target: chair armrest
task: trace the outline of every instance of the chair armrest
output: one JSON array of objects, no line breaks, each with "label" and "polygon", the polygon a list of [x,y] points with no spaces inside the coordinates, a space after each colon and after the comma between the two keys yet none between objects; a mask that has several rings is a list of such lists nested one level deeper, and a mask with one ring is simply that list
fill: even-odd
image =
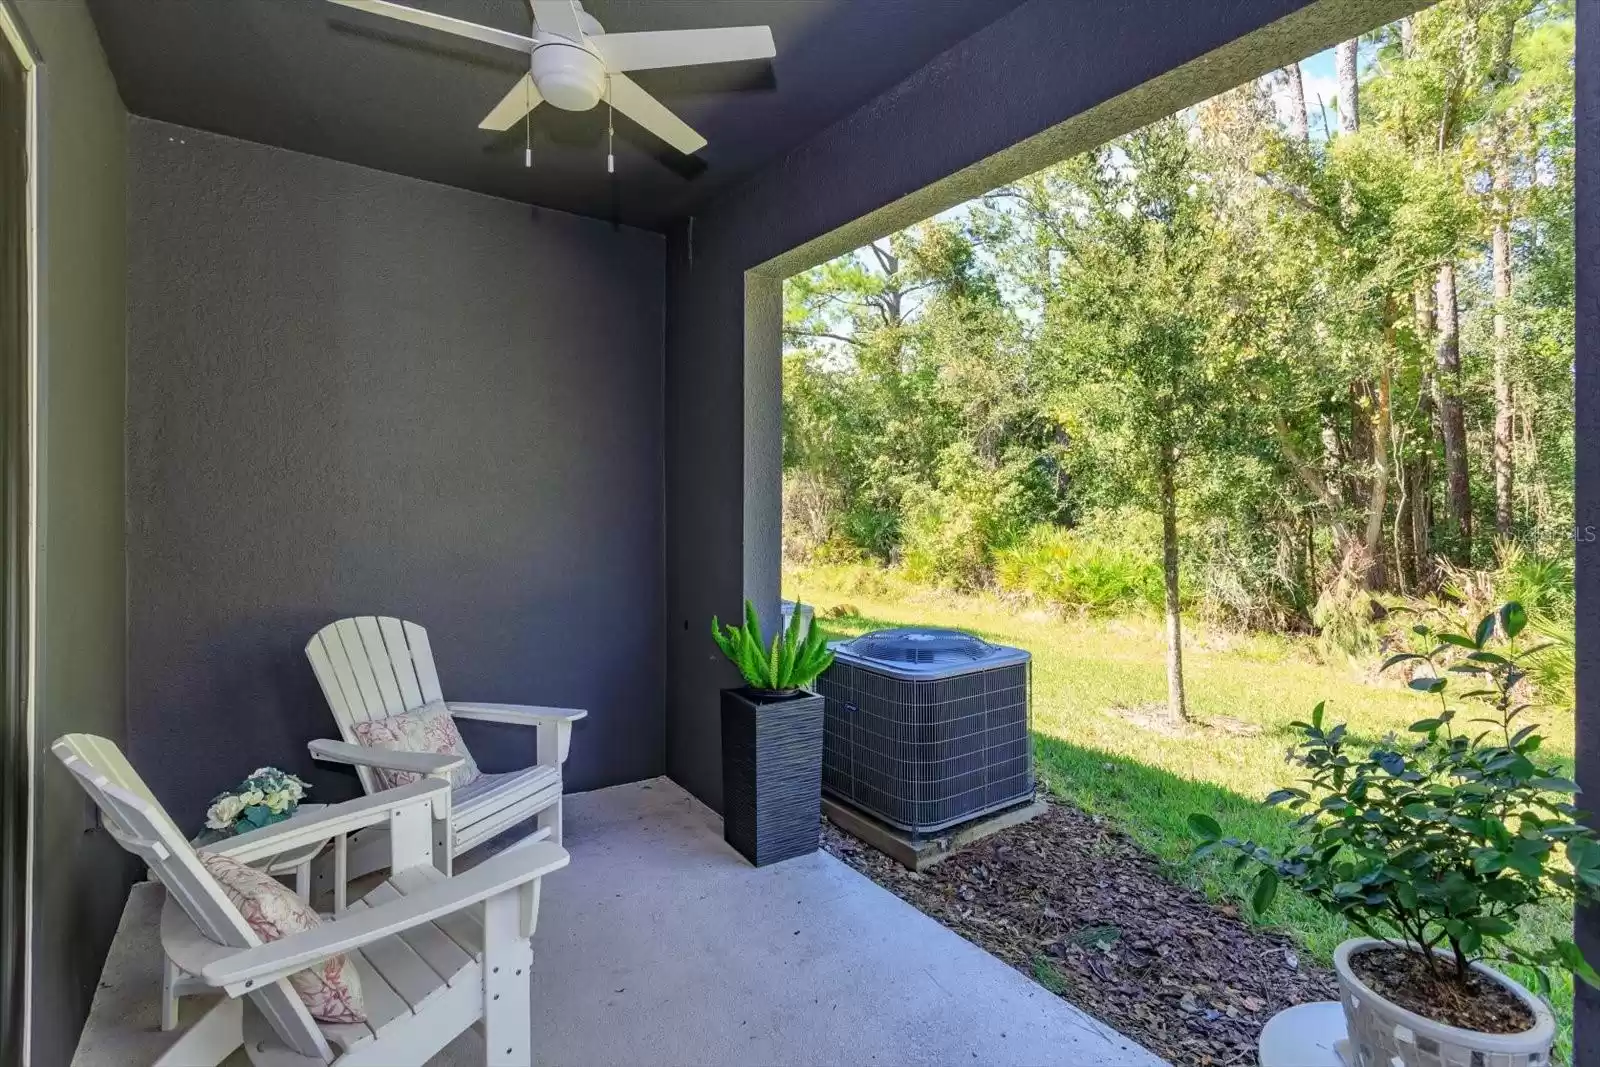
[{"label": "chair armrest", "polygon": [[447,702],[447,708],[454,717],[468,719],[527,725],[537,725],[547,722],[571,723],[587,717],[587,710],[508,704],[473,702]]},{"label": "chair armrest", "polygon": [[[587,716],[587,710],[478,702],[447,703],[448,709],[454,718],[532,726],[538,730],[538,757],[542,762],[558,767],[566,761],[569,752],[572,724]],[[551,753],[556,757],[551,764]]]},{"label": "chair armrest", "polygon": [[308,748],[313,758],[331,762],[411,772],[427,775],[442,775],[462,765],[465,761],[462,756],[377,749],[347,742],[327,739],[309,741]]},{"label": "chair armrest", "polygon": [[247,863],[255,861],[391,820],[395,810],[416,804],[430,804],[433,809],[433,818],[443,819],[449,811],[449,782],[436,778],[384,791],[299,816],[203,847],[198,850]]},{"label": "chair armrest", "polygon": [[492,857],[467,872],[453,877],[442,877],[426,887],[379,906],[348,912],[311,930],[255,947],[237,950],[202,967],[200,977],[207,984],[236,997],[333,956],[463,910],[502,893],[523,886],[567,865],[570,857],[564,849],[546,840]]}]

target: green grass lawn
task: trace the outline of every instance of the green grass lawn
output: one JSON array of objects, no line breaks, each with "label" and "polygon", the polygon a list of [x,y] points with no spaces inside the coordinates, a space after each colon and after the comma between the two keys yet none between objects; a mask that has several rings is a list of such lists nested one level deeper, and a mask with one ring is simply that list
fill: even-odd
[{"label": "green grass lawn", "polygon": [[[894,625],[933,625],[966,629],[990,640],[1029,649],[1033,656],[1033,725],[1038,774],[1051,791],[1085,810],[1109,817],[1163,861],[1174,875],[1214,897],[1244,901],[1250,874],[1235,875],[1217,860],[1191,861],[1186,817],[1195,810],[1213,814],[1228,833],[1276,846],[1290,840],[1290,815],[1259,803],[1268,792],[1294,778],[1284,754],[1294,738],[1289,722],[1307,718],[1316,702],[1326,701],[1329,722],[1347,722],[1351,737],[1370,743],[1430,713],[1422,698],[1398,683],[1373,680],[1369,665],[1323,663],[1309,641],[1211,631],[1190,622],[1185,641],[1185,675],[1191,714],[1202,720],[1238,720],[1260,729],[1254,734],[1203,728],[1181,737],[1133,724],[1111,710],[1165,702],[1164,634],[1158,618],[1066,619],[1041,611],[1020,611],[988,596],[962,596],[919,589],[883,572],[851,568],[809,568],[785,573],[784,596],[814,605],[825,628],[840,637]],[[1356,932],[1299,895],[1283,893],[1266,921],[1292,933],[1313,957],[1326,964],[1338,942]],[[1544,715],[1545,751],[1571,761],[1574,735],[1571,714]],[[1570,926],[1570,913],[1554,908],[1526,917],[1523,930],[1538,937]],[[1569,1047],[1570,988],[1560,988],[1554,1005],[1563,1027],[1558,1053]],[[856,610],[841,618],[822,618],[841,604]]]}]

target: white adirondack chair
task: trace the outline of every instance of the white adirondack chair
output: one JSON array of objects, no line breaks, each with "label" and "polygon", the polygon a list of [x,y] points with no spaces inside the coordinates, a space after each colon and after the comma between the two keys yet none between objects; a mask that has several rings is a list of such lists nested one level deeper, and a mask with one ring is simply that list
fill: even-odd
[{"label": "white adirondack chair", "polygon": [[[380,791],[374,768],[405,770],[442,777],[461,762],[459,757],[377,750],[358,744],[354,723],[397,715],[443,699],[426,631],[416,624],[392,618],[367,616],[341,620],[324,627],[307,643],[306,652],[344,740],[316,740],[308,745],[314,758],[354,765],[368,795]],[[488,774],[452,793],[449,816],[435,825],[436,857],[448,874],[452,859],[528,818],[536,819],[536,834],[562,843],[562,765],[567,757],[573,723],[587,715],[585,710],[488,703],[446,703],[453,717],[531,726],[536,732],[536,765],[510,773]],[[386,852],[381,828],[355,839],[350,859],[352,876],[378,869]]]},{"label": "white adirondack chair", "polygon": [[[447,877],[431,863],[430,811],[448,803],[446,784],[430,779],[275,824],[203,849],[249,863],[316,840],[336,839],[377,823],[388,823],[393,850],[391,878],[318,928],[263,944],[116,746],[97,735],[71,734],[56,740],[51,749],[100,807],[106,829],[124,848],[144,859],[168,891],[161,921],[162,948],[184,973],[193,993],[203,989],[225,993],[157,1062],[157,1067],[216,1065],[242,1044],[256,1067],[348,1067],[421,1065],[471,1025],[482,1023],[487,1065],[532,1065],[530,967],[542,876],[568,864],[566,851],[548,841],[508,850],[458,877]],[[361,1024],[316,1023],[291,987],[287,976],[338,953],[347,953],[359,973],[369,1022]]]}]

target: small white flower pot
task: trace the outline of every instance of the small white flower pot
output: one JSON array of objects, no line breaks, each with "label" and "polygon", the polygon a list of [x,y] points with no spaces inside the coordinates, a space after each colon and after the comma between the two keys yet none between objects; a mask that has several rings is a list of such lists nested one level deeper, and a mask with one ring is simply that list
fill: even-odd
[{"label": "small white flower pot", "polygon": [[[1348,1028],[1348,1067],[1546,1067],[1556,1031],[1555,1018],[1545,1003],[1516,981],[1482,964],[1474,963],[1473,968],[1511,991],[1533,1013],[1534,1025],[1528,1030],[1513,1034],[1488,1034],[1438,1023],[1390,1002],[1371,990],[1353,973],[1349,962],[1354,955],[1385,942],[1368,937],[1343,941],[1333,957]],[[1437,954],[1453,961],[1448,953]]]}]

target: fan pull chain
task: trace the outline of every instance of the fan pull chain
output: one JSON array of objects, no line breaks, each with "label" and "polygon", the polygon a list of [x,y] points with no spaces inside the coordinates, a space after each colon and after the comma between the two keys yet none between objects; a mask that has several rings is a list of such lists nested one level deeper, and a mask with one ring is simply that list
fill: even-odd
[{"label": "fan pull chain", "polygon": [[533,86],[531,71],[527,83],[527,99],[528,107],[525,117],[525,168],[531,169],[532,165],[531,136],[531,124],[533,105],[531,97]]},{"label": "fan pull chain", "polygon": [[611,82],[608,75],[606,85],[606,96],[608,112],[607,144],[608,148],[607,163],[608,174],[615,174],[614,149],[614,108],[611,101]]}]

